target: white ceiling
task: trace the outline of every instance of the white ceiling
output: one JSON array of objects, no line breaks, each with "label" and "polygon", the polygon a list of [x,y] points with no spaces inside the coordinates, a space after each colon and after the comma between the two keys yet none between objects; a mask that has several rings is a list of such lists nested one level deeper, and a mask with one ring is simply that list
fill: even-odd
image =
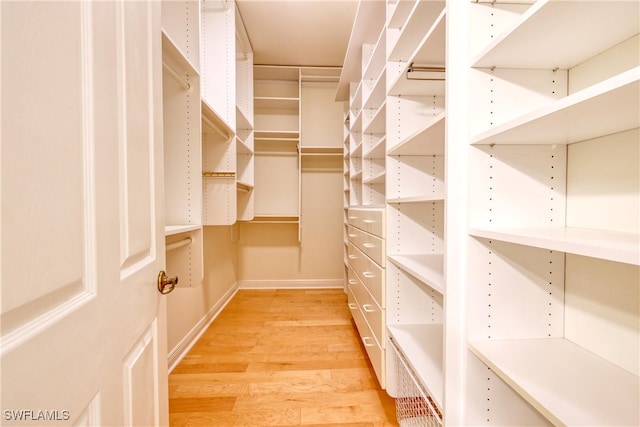
[{"label": "white ceiling", "polygon": [[240,14],[244,23],[254,54],[254,63],[263,65],[330,66],[342,66],[346,52],[357,7],[357,0],[236,0]]}]

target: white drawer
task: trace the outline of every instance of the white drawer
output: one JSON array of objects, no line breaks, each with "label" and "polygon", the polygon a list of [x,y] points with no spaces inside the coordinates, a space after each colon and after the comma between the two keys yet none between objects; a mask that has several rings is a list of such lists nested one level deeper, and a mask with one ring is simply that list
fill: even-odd
[{"label": "white drawer", "polygon": [[348,274],[348,283],[352,291],[362,313],[381,347],[385,348],[386,337],[385,330],[385,312],[375,300],[350,267]]},{"label": "white drawer", "polygon": [[348,286],[348,298],[350,310],[357,327],[360,336],[370,361],[373,367],[381,387],[385,389],[385,350],[380,347],[373,334],[363,314],[359,308],[359,304],[351,286]]},{"label": "white drawer", "polygon": [[377,263],[383,267],[385,267],[385,253],[384,240],[381,238],[350,225],[348,228],[348,234],[349,240],[359,248],[363,252],[371,258]]},{"label": "white drawer", "polygon": [[348,252],[349,264],[356,273],[362,282],[381,307],[385,309],[385,270],[368,257],[353,244],[349,242],[348,247]]},{"label": "white drawer", "polygon": [[368,208],[363,207],[359,208],[349,208],[348,220],[349,224],[382,238],[386,237],[384,231],[385,230],[384,217],[384,208]]}]

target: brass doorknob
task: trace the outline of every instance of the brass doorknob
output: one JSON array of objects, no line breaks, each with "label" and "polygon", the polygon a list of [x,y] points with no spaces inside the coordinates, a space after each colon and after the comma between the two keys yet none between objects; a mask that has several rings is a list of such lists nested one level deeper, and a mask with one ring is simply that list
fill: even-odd
[{"label": "brass doorknob", "polygon": [[164,295],[169,293],[173,291],[178,282],[178,277],[168,277],[163,270],[159,272],[157,280],[157,287],[159,292]]}]

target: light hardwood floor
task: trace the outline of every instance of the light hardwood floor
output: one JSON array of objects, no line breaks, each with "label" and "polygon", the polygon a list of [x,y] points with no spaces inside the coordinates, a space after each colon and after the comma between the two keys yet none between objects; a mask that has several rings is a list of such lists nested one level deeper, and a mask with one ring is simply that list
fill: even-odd
[{"label": "light hardwood floor", "polygon": [[340,426],[363,427],[396,426],[394,402],[379,386],[351,319],[344,291],[336,290],[240,290],[169,377],[170,421],[172,426]]}]

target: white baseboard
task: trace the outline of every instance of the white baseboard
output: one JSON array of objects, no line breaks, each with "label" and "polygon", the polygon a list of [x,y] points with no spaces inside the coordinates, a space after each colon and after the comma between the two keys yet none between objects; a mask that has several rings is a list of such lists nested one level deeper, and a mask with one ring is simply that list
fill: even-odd
[{"label": "white baseboard", "polygon": [[303,279],[295,279],[291,280],[240,280],[238,283],[240,289],[324,289],[344,288],[344,279],[317,279],[313,280]]},{"label": "white baseboard", "polygon": [[237,281],[209,311],[208,311],[173,349],[169,351],[168,360],[169,374],[186,355],[189,351],[197,342],[202,335],[219,314],[223,310],[239,289],[239,284]]}]

